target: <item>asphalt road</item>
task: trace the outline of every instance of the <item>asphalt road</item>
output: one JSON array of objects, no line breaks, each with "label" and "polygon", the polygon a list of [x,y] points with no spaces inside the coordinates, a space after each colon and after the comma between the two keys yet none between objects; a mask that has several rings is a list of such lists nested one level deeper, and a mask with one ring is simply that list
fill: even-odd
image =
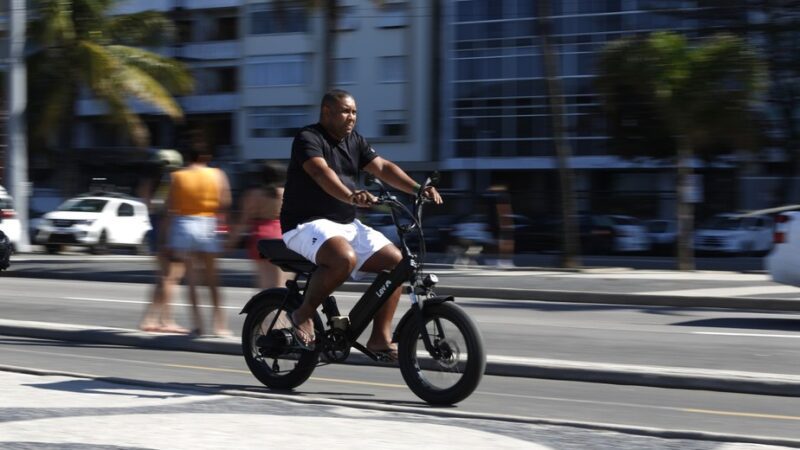
[{"label": "asphalt road", "polygon": [[[460,298],[456,301],[474,318],[481,328],[489,354],[495,356],[550,359],[587,362],[695,368],[788,374],[800,374],[800,315],[709,309],[557,303],[513,300]],[[2,318],[6,320],[47,322],[102,327],[135,329],[146,304],[151,287],[143,284],[7,278],[3,280]],[[255,291],[247,288],[223,288],[223,296],[232,329],[238,335],[245,316],[237,314]],[[179,292],[175,306],[178,322],[190,326],[185,293]],[[357,299],[357,293],[339,292],[336,296],[343,312],[349,309]],[[206,311],[207,321],[211,311]]]}]

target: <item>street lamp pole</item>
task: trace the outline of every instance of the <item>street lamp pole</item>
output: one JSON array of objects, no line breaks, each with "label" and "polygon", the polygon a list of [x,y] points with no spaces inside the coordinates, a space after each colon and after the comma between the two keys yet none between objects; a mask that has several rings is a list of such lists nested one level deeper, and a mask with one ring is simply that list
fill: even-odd
[{"label": "street lamp pole", "polygon": [[25,60],[26,6],[26,0],[9,0],[8,70],[7,83],[8,114],[7,131],[8,147],[6,173],[9,183],[9,190],[15,201],[16,212],[21,224],[21,233],[20,240],[17,245],[17,251],[24,252],[29,251],[30,243],[28,233],[28,200],[30,193],[30,187],[27,176],[28,171],[25,115],[27,104],[27,80]]}]

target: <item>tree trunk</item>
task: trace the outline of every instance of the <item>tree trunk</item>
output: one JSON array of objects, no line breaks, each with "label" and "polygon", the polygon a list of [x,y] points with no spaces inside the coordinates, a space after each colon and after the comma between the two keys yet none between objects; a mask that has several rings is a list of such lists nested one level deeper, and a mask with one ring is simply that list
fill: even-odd
[{"label": "tree trunk", "polygon": [[690,203],[688,198],[690,186],[688,185],[692,171],[691,165],[692,150],[685,138],[680,138],[679,141],[677,168],[676,197],[678,228],[677,266],[679,270],[694,270],[695,266],[693,245],[694,229],[694,205]]},{"label": "tree trunk", "polygon": [[334,53],[336,49],[337,32],[339,15],[338,0],[326,0],[324,10],[323,54],[322,57],[323,71],[322,78],[323,93],[333,88],[336,82],[335,75]]},{"label": "tree trunk", "polygon": [[553,131],[558,165],[562,220],[563,224],[562,235],[563,252],[562,259],[562,266],[572,268],[581,266],[579,234],[578,230],[574,188],[574,174],[570,167],[571,149],[565,137],[566,129],[564,122],[564,108],[556,60],[549,41],[550,31],[550,1],[540,1],[538,11],[539,18],[538,25],[551,111],[553,122]]}]

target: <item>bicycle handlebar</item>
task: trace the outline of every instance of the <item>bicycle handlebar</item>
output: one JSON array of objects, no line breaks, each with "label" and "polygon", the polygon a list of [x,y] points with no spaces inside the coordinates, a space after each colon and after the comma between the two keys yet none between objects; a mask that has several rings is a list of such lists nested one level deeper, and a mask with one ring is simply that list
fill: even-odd
[{"label": "bicycle handlebar", "polygon": [[[367,185],[373,184],[378,186],[379,190],[377,197],[377,201],[372,204],[376,206],[384,205],[390,208],[392,218],[397,230],[405,251],[408,251],[405,238],[406,234],[415,229],[419,237],[420,249],[424,260],[425,248],[425,241],[423,231],[421,226],[422,218],[422,212],[424,204],[434,201],[425,195],[427,187],[437,185],[439,178],[437,172],[434,172],[425,180],[416,193],[412,210],[410,210],[392,194],[388,190],[384,184],[370,175],[367,178]],[[407,225],[402,225],[399,221],[398,212],[410,219],[411,223]]]}]

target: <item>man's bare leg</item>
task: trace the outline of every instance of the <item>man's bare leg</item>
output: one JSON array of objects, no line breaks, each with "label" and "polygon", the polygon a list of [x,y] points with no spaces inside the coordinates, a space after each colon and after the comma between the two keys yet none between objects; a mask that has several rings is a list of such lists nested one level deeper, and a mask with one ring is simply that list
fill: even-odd
[{"label": "man's bare leg", "polygon": [[305,293],[305,297],[301,306],[293,313],[293,317],[302,332],[309,338],[315,335],[312,318],[320,304],[337,288],[346,281],[356,264],[356,255],[349,243],[343,237],[333,237],[323,243],[316,256],[316,263],[318,267],[311,278]]},{"label": "man's bare leg", "polygon": [[[379,309],[374,318],[372,331],[366,345],[370,350],[386,350],[392,348],[392,321],[396,311],[402,291],[401,286],[398,287],[382,307]],[[361,271],[377,273],[383,270],[391,270],[401,261],[402,255],[398,248],[393,245],[387,245],[370,257],[362,266]]]}]

